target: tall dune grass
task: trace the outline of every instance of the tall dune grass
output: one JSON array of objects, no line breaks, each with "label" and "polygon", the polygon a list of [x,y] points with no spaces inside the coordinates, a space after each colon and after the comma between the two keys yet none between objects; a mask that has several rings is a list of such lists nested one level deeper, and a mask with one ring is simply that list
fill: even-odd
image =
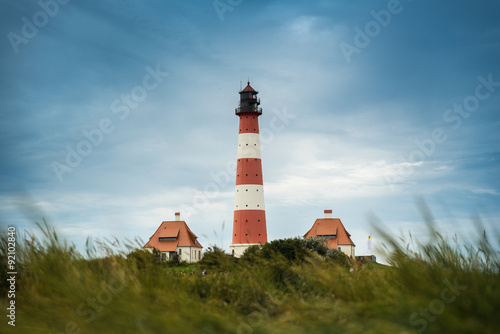
[{"label": "tall dune grass", "polygon": [[[8,319],[4,314],[0,332],[7,333],[297,333],[500,333],[500,320],[497,314],[500,304],[499,252],[484,235],[466,246],[442,237],[432,224],[432,218],[426,217],[434,238],[427,243],[384,236],[389,266],[372,264],[361,269],[356,266],[351,270],[312,252],[304,258],[291,260],[277,254],[236,260],[220,252],[211,255],[213,261],[188,266],[183,270],[186,275],[160,261],[149,253],[137,249],[133,241],[116,248],[117,240],[97,243],[88,242],[86,256],[77,252],[74,247],[59,239],[56,232],[46,224],[39,227],[44,237],[17,236],[16,317],[15,327],[7,325]],[[6,315],[8,286],[6,271],[7,236],[3,234],[0,240],[0,254],[3,266],[1,274],[1,307]],[[204,268],[207,275],[200,274]]]}]

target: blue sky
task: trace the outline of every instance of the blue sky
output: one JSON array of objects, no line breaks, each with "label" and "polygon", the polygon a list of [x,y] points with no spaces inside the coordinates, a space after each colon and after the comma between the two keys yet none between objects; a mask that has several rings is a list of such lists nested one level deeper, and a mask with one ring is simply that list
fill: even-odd
[{"label": "blue sky", "polygon": [[[149,239],[162,220],[170,220],[178,210],[205,247],[214,243],[227,249],[231,241],[238,120],[234,114],[241,82],[249,81],[260,93],[263,114],[260,121],[268,236],[272,239],[304,235],[325,209],[332,209],[335,217],[341,218],[357,246],[357,254],[366,253],[368,235],[373,231],[367,216],[372,211],[392,234],[408,233],[426,238],[425,226],[414,199],[420,196],[427,201],[441,230],[448,235],[475,235],[476,229],[470,218],[479,214],[491,234],[500,220],[500,44],[499,3],[495,1],[311,1],[66,1],[44,0],[36,1],[2,1],[0,8],[1,45],[0,212],[1,223],[32,229],[42,216],[57,227],[59,233],[82,248],[87,236]],[[381,239],[374,233],[375,246]]]}]

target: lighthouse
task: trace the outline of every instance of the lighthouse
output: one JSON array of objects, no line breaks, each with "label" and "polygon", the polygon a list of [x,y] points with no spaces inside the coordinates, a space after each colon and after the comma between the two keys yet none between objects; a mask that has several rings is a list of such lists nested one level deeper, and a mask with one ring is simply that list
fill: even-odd
[{"label": "lighthouse", "polygon": [[261,100],[257,97],[258,92],[250,86],[250,81],[247,86],[239,92],[240,98],[239,106],[235,109],[235,113],[239,118],[236,179],[235,200],[233,226],[232,243],[230,247],[231,254],[239,258],[249,246],[267,242],[267,235],[263,185],[262,167],[261,158],[259,134],[259,125],[258,118],[262,114],[262,110],[259,106]]}]

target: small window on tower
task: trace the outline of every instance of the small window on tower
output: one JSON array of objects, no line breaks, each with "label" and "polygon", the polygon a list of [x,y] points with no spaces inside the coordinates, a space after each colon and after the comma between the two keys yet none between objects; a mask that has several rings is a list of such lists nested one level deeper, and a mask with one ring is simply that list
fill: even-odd
[{"label": "small window on tower", "polygon": [[248,189],[245,190],[248,191]]},{"label": "small window on tower", "polygon": [[260,222],[260,219],[257,221]]},{"label": "small window on tower", "polygon": [[259,207],[259,205],[256,206]]},{"label": "small window on tower", "polygon": [[248,143],[245,145],[248,146]]},{"label": "small window on tower", "polygon": [[248,174],[245,175],[248,176]]},{"label": "small window on tower", "polygon": [[248,205],[245,206],[248,207]]}]

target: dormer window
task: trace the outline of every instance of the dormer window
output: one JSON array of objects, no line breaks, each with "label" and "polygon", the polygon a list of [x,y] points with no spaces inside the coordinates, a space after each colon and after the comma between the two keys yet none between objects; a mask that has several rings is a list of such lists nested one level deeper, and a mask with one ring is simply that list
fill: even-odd
[{"label": "dormer window", "polygon": [[159,237],[159,241],[172,241],[178,239],[175,237]]},{"label": "dormer window", "polygon": [[318,237],[329,239],[335,239],[336,237],[336,235],[318,235]]}]

